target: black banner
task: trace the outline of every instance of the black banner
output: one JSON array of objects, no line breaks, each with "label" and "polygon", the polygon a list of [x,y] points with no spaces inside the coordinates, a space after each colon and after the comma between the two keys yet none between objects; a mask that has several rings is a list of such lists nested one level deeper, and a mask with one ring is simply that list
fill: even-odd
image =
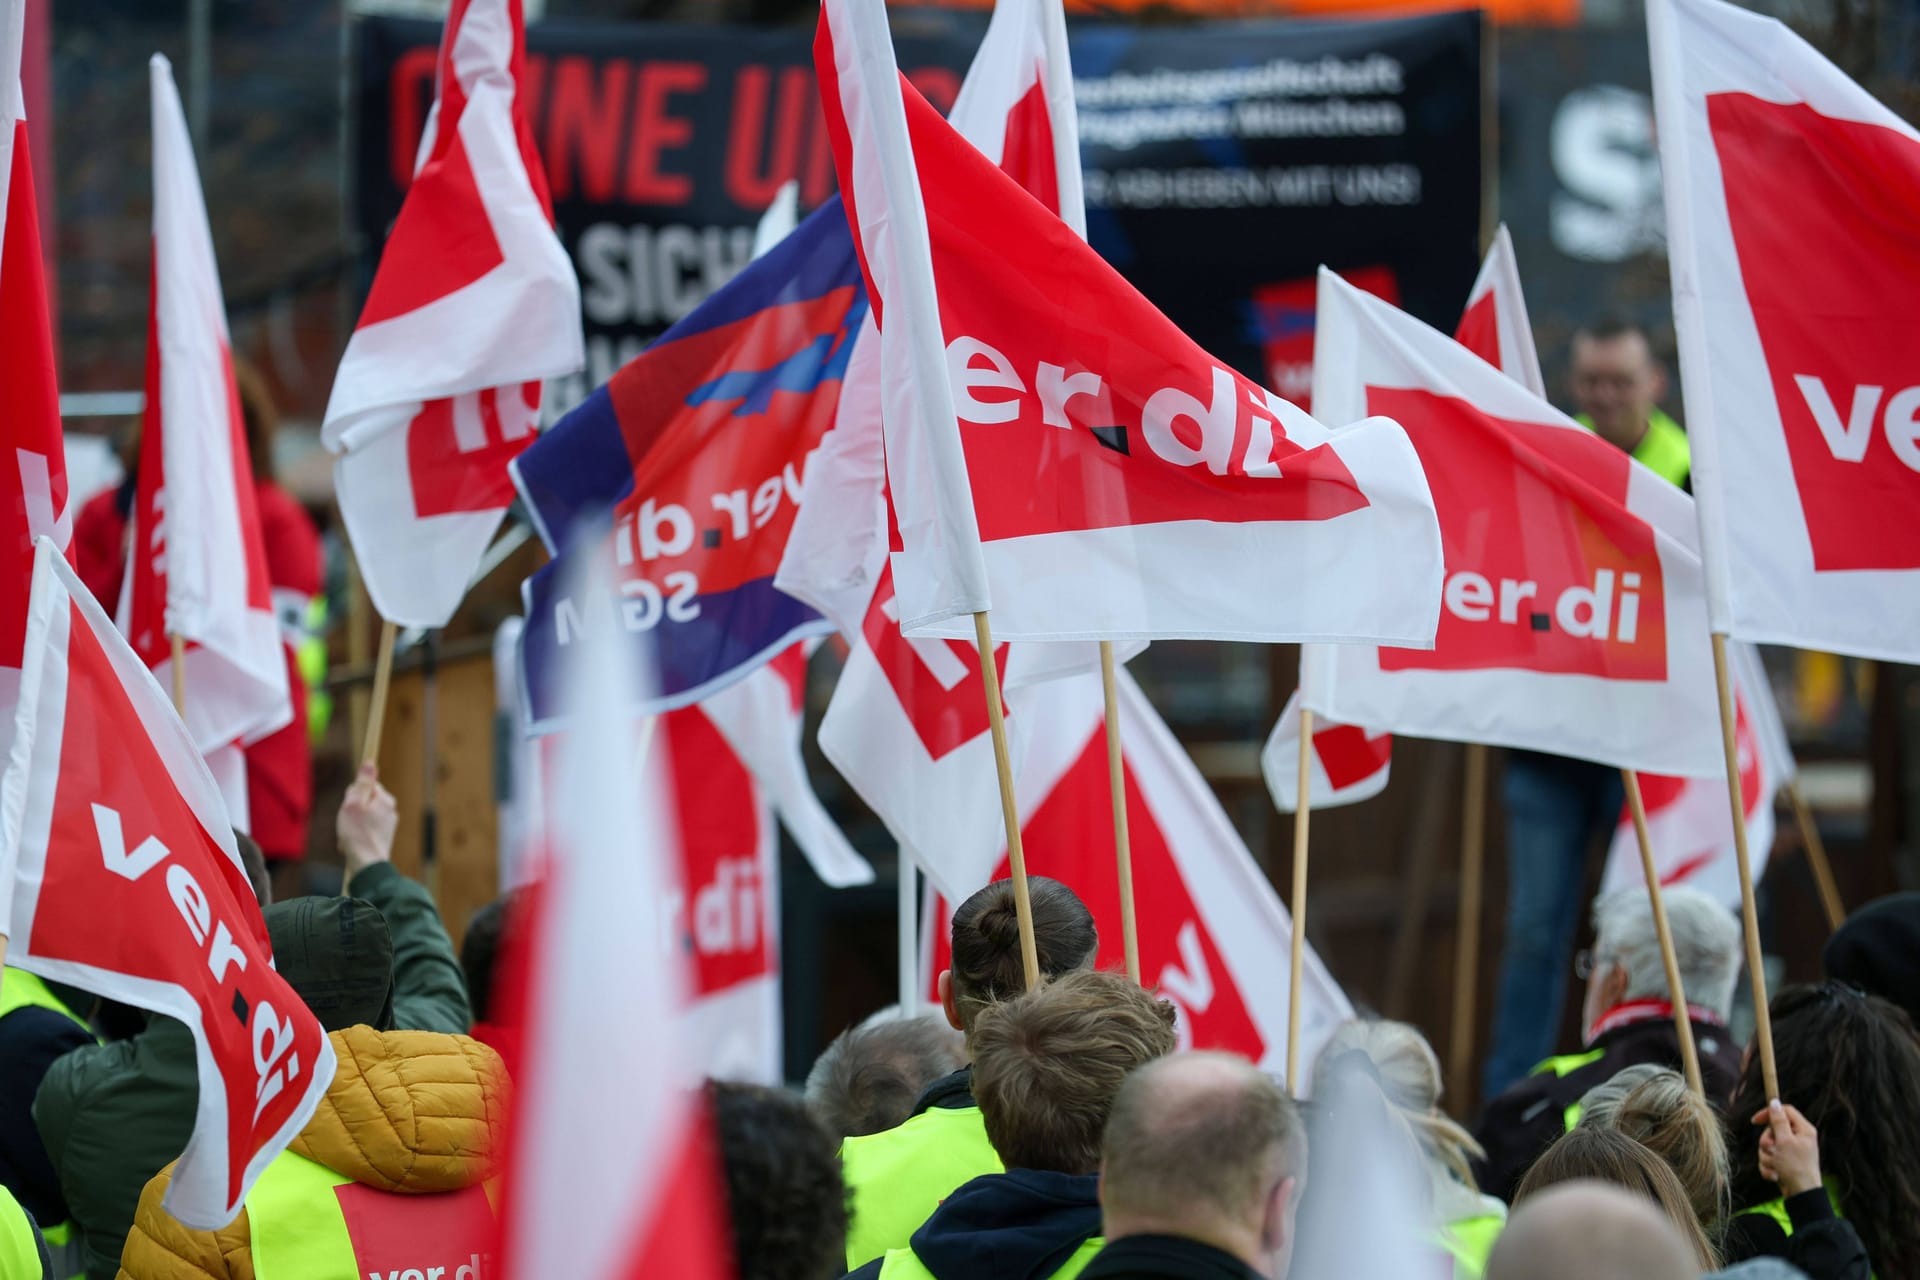
[{"label": "black banner", "polygon": [[[1089,22],[1071,27],[1092,244],[1203,346],[1292,398],[1304,400],[1311,349],[1313,271],[1324,262],[1451,330],[1476,267],[1480,193],[1480,18],[1472,12],[1363,23],[1242,23],[1160,28]],[[806,210],[832,191],[833,167],[811,66],[812,30],[550,22],[530,30],[526,91],[530,122],[548,172],[560,232],[580,274],[590,367],[553,402],[571,405],[748,261],[754,225],[782,183],[795,178]],[[398,210],[432,94],[438,23],[370,17],[357,26],[356,222],[371,256]],[[900,65],[938,108],[949,106],[984,26],[982,17],[915,14],[898,20]]]}]

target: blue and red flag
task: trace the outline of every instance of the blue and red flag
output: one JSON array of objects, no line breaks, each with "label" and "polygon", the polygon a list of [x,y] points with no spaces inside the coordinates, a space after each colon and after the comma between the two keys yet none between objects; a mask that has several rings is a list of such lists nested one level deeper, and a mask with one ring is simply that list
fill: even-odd
[{"label": "blue and red flag", "polygon": [[[799,637],[832,630],[816,612],[772,583],[799,503],[808,458],[835,419],[843,377],[867,304],[846,217],[836,196],[627,365],[514,461],[513,477],[554,560],[526,582],[522,657],[533,729],[553,728],[559,714],[552,674],[558,657],[589,627],[610,626],[652,644],[631,646],[635,662],[652,660],[659,668],[646,683],[658,691],[640,710],[661,711],[699,701],[778,654]],[[616,577],[612,598],[582,601],[568,594],[570,556],[610,542]]]}]

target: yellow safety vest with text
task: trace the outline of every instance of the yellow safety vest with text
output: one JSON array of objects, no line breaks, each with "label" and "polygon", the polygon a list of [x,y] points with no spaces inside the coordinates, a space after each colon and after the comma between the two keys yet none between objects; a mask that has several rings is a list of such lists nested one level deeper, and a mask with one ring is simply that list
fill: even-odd
[{"label": "yellow safety vest with text", "polygon": [[[880,1272],[880,1280],[936,1280],[933,1275],[909,1248],[888,1250]],[[1050,1280],[1071,1280],[1089,1265],[1104,1245],[1104,1238],[1093,1237],[1081,1245],[1061,1268],[1052,1273]]]},{"label": "yellow safety vest with text", "polygon": [[911,1237],[948,1195],[975,1177],[1005,1171],[987,1136],[978,1106],[956,1108],[932,1107],[889,1130],[844,1140],[841,1150],[843,1177],[850,1194],[851,1215],[847,1235],[847,1265],[849,1271],[894,1251],[908,1249]]},{"label": "yellow safety vest with text", "polygon": [[[436,1280],[492,1280],[495,1274],[492,1187],[423,1195],[384,1192],[357,1184],[350,1178],[291,1151],[284,1151],[261,1173],[245,1200],[250,1232],[253,1269],[256,1280],[362,1280],[370,1271],[380,1276],[413,1273]],[[419,1210],[435,1211],[448,1196],[478,1197],[485,1206],[485,1217],[471,1232],[449,1240],[446,1230],[406,1232],[408,1220],[425,1220]],[[357,1240],[337,1189],[351,1185],[359,1199],[378,1208],[376,1216],[386,1219],[388,1229],[376,1235],[363,1224]],[[400,1257],[390,1250],[396,1237],[413,1250]]]}]

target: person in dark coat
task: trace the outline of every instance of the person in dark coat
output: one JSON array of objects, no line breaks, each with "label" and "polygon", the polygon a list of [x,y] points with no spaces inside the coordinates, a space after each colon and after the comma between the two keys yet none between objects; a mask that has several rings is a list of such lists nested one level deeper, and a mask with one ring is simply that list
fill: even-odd
[{"label": "person in dark coat", "polygon": [[1920,1026],[1920,892],[1889,894],[1862,907],[1849,916],[1831,936],[1823,951],[1823,967],[1827,977],[1898,1005]]},{"label": "person in dark coat", "polygon": [[1119,1091],[1104,1137],[1101,1186],[1104,1246],[1080,1280],[1284,1280],[1294,1243],[1296,1216],[1307,1173],[1307,1138],[1296,1106],[1274,1080],[1235,1054],[1190,1051],[1162,1059],[1134,1071]]},{"label": "person in dark coat", "polygon": [[[1583,1012],[1584,1046],[1579,1052],[1553,1057],[1489,1102],[1474,1135],[1488,1154],[1474,1171],[1480,1188],[1510,1203],[1522,1176],[1547,1147],[1578,1124],[1582,1096],[1626,1067],[1646,1063],[1679,1069],[1682,1059],[1665,969],[1647,895],[1637,888],[1603,896],[1594,903],[1595,946],[1581,961],[1588,984]],[[1740,1071],[1740,1049],[1726,1029],[1741,960],[1739,921],[1720,902],[1696,890],[1674,886],[1663,894],[1707,1097],[1726,1098]]]}]

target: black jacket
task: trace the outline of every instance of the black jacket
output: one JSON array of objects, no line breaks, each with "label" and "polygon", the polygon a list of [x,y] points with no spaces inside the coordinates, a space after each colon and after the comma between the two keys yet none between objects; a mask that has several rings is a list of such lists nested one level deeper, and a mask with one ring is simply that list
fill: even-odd
[{"label": "black jacket", "polygon": [[[972,1280],[979,1276],[998,1280],[1046,1280],[1062,1268],[1082,1245],[1099,1235],[1101,1224],[1097,1176],[1020,1169],[977,1177],[954,1191],[913,1235],[910,1246],[920,1263],[939,1280]],[[876,1280],[886,1260],[881,1257],[851,1272],[849,1280]]]},{"label": "black jacket", "polygon": [[1236,1257],[1210,1245],[1181,1237],[1161,1235],[1130,1236],[1106,1245],[1087,1268],[1080,1273],[1080,1280],[1262,1280],[1259,1274]]},{"label": "black jacket", "polygon": [[56,1011],[23,1006],[0,1018],[0,1184],[7,1187],[36,1221],[52,1225],[65,1222],[70,1215],[53,1166],[31,1112],[36,1093],[54,1061],[73,1050],[94,1043],[88,1030]]},{"label": "black jacket", "polygon": [[[1515,1083],[1488,1104],[1475,1134],[1488,1155],[1474,1168],[1479,1188],[1510,1203],[1521,1178],[1550,1144],[1565,1133],[1564,1111],[1625,1067],[1648,1063],[1679,1069],[1682,1065],[1678,1038],[1670,1018],[1662,1017],[1618,1026],[1602,1034],[1587,1050],[1601,1050],[1601,1057],[1564,1075],[1539,1071]],[[1696,1020],[1693,1029],[1706,1093],[1710,1100],[1725,1101],[1738,1079],[1741,1049],[1723,1028]]]},{"label": "black jacket", "polygon": [[917,1097],[910,1116],[917,1116],[933,1108],[958,1109],[977,1105],[972,1092],[972,1079],[973,1069],[970,1064],[932,1082]]},{"label": "black jacket", "polygon": [[1824,1188],[1817,1187],[1784,1199],[1784,1204],[1794,1229],[1790,1237],[1771,1216],[1753,1213],[1737,1214],[1729,1220],[1722,1243],[1722,1252],[1729,1265],[1758,1256],[1778,1257],[1803,1270],[1810,1280],[1868,1280],[1872,1270],[1866,1248],[1854,1227],[1836,1214]]}]

